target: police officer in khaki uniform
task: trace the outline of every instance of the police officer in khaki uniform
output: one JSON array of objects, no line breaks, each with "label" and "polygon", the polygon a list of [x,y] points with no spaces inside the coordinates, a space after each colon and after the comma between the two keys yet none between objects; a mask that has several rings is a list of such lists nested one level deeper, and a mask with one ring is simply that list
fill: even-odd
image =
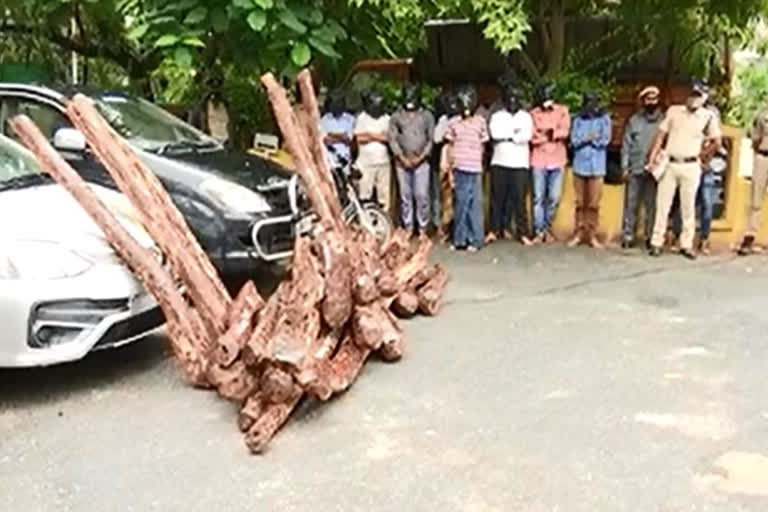
[{"label": "police officer in khaki uniform", "polygon": [[750,255],[753,251],[755,239],[760,227],[761,208],[768,183],[768,107],[756,115],[750,134],[755,155],[752,175],[751,194],[751,206],[747,230],[738,252],[742,256]]},{"label": "police officer in khaki uniform", "polygon": [[685,105],[676,105],[669,108],[660,126],[649,157],[649,167],[656,165],[661,161],[667,161],[666,168],[658,182],[656,219],[651,244],[650,255],[655,256],[661,255],[667,229],[669,214],[676,192],[679,187],[683,227],[681,238],[681,255],[692,260],[697,258],[692,248],[696,229],[695,207],[696,195],[701,179],[703,164],[719,149],[721,142],[721,132],[719,120],[713,112],[704,107],[709,91],[707,85],[701,81],[695,80],[690,94]]}]

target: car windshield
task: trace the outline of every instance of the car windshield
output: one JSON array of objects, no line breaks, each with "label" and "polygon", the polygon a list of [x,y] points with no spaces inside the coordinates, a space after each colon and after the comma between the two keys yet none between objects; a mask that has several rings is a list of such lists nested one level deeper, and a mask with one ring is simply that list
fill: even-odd
[{"label": "car windshield", "polygon": [[12,188],[19,188],[36,184],[46,181],[46,177],[40,173],[40,169],[32,155],[25,149],[16,143],[4,136],[0,136],[0,190]]},{"label": "car windshield", "polygon": [[188,124],[175,117],[161,108],[145,100],[121,95],[104,95],[96,100],[97,107],[112,126],[124,137],[130,140],[142,149],[149,151],[164,152],[171,149],[209,149],[218,148],[219,144],[215,140]]}]

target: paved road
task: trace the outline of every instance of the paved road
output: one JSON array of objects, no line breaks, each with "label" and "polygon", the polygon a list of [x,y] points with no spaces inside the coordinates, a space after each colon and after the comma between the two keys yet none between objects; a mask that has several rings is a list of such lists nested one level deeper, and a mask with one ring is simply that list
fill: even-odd
[{"label": "paved road", "polygon": [[249,457],[234,424],[235,409],[207,393],[185,388],[158,338],[76,364],[42,371],[0,372],[0,509],[12,511],[442,511],[665,511],[768,511],[768,445],[768,404],[765,400],[768,314],[768,259],[712,259],[690,264],[674,256],[655,261],[640,256],[551,249],[527,251],[503,244],[476,255],[439,253],[454,275],[440,319],[418,319],[406,324],[410,346],[406,359],[397,365],[370,364],[354,389],[325,407],[306,404],[263,457]]}]

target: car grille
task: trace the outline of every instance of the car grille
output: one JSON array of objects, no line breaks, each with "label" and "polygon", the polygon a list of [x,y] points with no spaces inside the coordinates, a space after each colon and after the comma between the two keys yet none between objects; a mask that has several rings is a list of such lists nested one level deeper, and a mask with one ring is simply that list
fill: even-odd
[{"label": "car grille", "polygon": [[114,345],[137,337],[147,333],[160,327],[165,323],[165,318],[160,308],[156,307],[137,316],[132,317],[114,325],[106,332],[102,338],[94,348],[95,349],[107,348]]},{"label": "car grille", "polygon": [[[28,344],[31,348],[43,349],[74,342],[92,332],[106,319],[115,315],[124,314],[131,310],[129,301],[125,299],[116,300],[77,300],[43,303],[39,304],[33,309],[30,321]],[[138,315],[133,316],[111,326],[97,344],[95,348],[104,348],[139,336],[163,325],[165,321],[160,309],[156,307]]]}]

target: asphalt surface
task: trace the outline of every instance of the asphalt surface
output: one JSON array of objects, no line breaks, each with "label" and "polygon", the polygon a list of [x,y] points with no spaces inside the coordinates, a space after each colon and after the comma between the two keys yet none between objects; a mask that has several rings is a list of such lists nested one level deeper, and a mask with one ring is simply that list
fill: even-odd
[{"label": "asphalt surface", "polygon": [[768,404],[765,400],[768,314],[768,258],[711,258],[692,263],[670,256],[655,261],[640,255],[553,248],[530,250],[499,244],[476,255],[437,252],[453,273],[443,313],[436,319],[419,318],[405,323],[410,349],[400,364],[370,363],[352,390],[327,405],[304,404],[263,457],[249,456],[235,425],[235,408],[209,393],[189,389],[181,382],[160,336],[114,352],[96,354],[81,363],[42,370],[0,372],[0,510],[17,511],[516,511],[768,511]]}]

